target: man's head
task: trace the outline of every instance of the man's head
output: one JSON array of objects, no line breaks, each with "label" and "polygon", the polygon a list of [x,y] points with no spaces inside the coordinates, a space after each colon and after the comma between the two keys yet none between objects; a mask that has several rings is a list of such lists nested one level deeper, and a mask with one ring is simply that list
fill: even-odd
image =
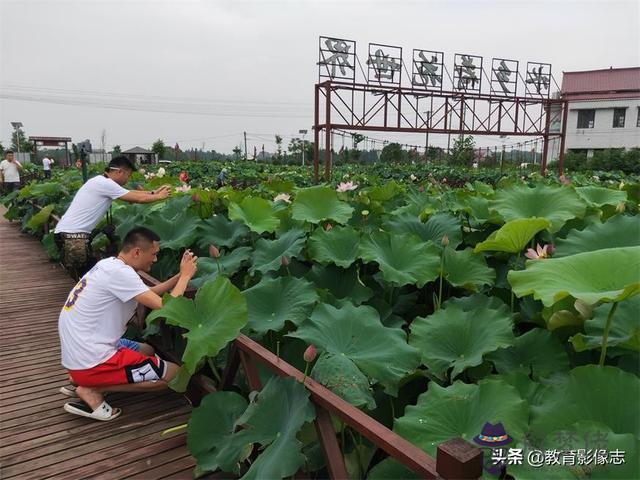
[{"label": "man's head", "polygon": [[136,170],[135,164],[125,156],[118,156],[111,160],[105,170],[107,176],[120,185],[126,184],[132,172]]},{"label": "man's head", "polygon": [[144,227],[135,227],[127,233],[124,239],[121,251],[119,256],[129,265],[135,269],[149,272],[153,264],[157,259],[157,255],[160,249],[159,244],[160,238],[156,233],[149,229]]},{"label": "man's head", "polygon": [[12,150],[9,150],[5,151],[5,157],[8,161],[12,162],[14,158],[14,153]]}]

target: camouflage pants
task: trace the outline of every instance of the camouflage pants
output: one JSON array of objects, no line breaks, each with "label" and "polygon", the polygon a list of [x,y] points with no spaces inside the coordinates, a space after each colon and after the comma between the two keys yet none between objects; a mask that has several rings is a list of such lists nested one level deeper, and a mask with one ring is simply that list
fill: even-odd
[{"label": "camouflage pants", "polygon": [[78,279],[84,275],[93,265],[95,261],[91,253],[90,246],[90,239],[89,234],[78,233],[70,234],[62,233],[55,235],[56,243],[60,251],[62,262],[72,276]]}]

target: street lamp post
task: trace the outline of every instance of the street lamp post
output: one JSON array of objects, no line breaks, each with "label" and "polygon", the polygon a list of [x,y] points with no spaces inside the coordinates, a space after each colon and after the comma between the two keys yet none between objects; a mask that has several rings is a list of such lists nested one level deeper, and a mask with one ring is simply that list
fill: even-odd
[{"label": "street lamp post", "polygon": [[304,157],[305,159],[305,142],[304,138],[308,131],[307,129],[300,129],[298,134],[302,134],[302,166],[306,165],[305,164]]},{"label": "street lamp post", "polygon": [[427,114],[426,115],[426,129],[425,150],[425,161],[428,162],[428,150],[429,142],[428,142],[430,123],[431,115],[431,111],[427,111],[423,113]]},{"label": "street lamp post", "polygon": [[16,140],[18,157],[18,161],[20,161],[20,130],[23,126],[24,125],[20,122],[11,122],[11,124],[14,129],[16,133]]}]

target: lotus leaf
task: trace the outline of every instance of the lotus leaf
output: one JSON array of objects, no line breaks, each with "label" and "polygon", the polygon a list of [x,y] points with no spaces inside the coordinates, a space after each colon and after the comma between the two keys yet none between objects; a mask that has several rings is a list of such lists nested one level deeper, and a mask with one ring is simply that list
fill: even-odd
[{"label": "lotus leaf", "polygon": [[621,202],[625,202],[627,199],[627,195],[625,191],[617,190],[595,186],[587,186],[583,187],[578,187],[575,189],[579,196],[591,206],[596,207],[601,207],[605,205],[616,205]]},{"label": "lotus leaf", "polygon": [[216,279],[220,275],[231,277],[241,269],[244,263],[250,259],[252,251],[250,247],[238,247],[228,253],[222,253],[218,259],[207,257],[198,259],[198,269],[190,284],[195,287],[199,287],[207,281]]},{"label": "lotus leaf", "polygon": [[367,477],[368,480],[395,480],[399,479],[408,480],[417,480],[421,477],[416,473],[411,471],[397,461],[392,458],[387,458],[373,467],[370,471]]},{"label": "lotus leaf", "polygon": [[231,443],[241,445],[258,444],[264,449],[241,480],[260,479],[278,479],[293,476],[305,462],[305,456],[301,453],[302,443],[295,438],[304,424],[315,420],[315,409],[309,399],[309,394],[303,385],[293,378],[272,377],[236,423],[243,426],[242,430],[238,431]]},{"label": "lotus leaf", "polygon": [[282,257],[286,257],[290,260],[299,256],[305,244],[305,235],[303,231],[299,230],[290,230],[274,240],[269,240],[262,238],[256,242],[253,263],[249,270],[252,275],[257,271],[264,273],[274,270],[278,270],[281,266]]},{"label": "lotus leaf", "polygon": [[407,344],[404,332],[399,329],[387,328],[382,325],[375,309],[368,306],[355,306],[347,303],[339,309],[327,304],[319,304],[312,313],[311,317],[289,336],[302,339],[321,350],[334,355],[343,355],[370,379],[370,383],[381,383],[389,394],[396,395],[399,381],[416,369],[419,363],[419,352]]},{"label": "lotus leaf", "polygon": [[476,291],[484,285],[492,285],[495,280],[495,271],[487,266],[486,262],[483,256],[479,254],[475,254],[471,248],[460,251],[450,248],[446,248],[444,252],[444,277],[453,286],[465,288],[467,290]]},{"label": "lotus leaf", "polygon": [[436,213],[429,218],[426,223],[421,222],[416,215],[406,214],[392,216],[387,225],[390,232],[404,234],[413,234],[419,237],[425,242],[431,240],[437,246],[441,245],[442,237],[447,234],[450,248],[456,248],[462,241],[462,237],[460,221],[459,219],[447,213]]},{"label": "lotus leaf", "polygon": [[51,260],[56,262],[60,260],[60,253],[56,244],[55,245],[54,232],[49,233],[44,235],[42,239],[42,243],[48,256]]},{"label": "lotus leaf", "polygon": [[515,439],[523,438],[526,431],[529,415],[529,408],[527,402],[521,398],[516,388],[499,379],[484,379],[475,384],[467,384],[457,381],[447,388],[442,387],[435,382],[431,382],[427,391],[419,396],[416,406],[410,405],[406,407],[404,416],[394,421],[394,431],[431,455],[436,455],[437,445],[453,438],[461,437],[470,443],[480,433],[485,423],[489,422],[493,424],[501,422],[508,433]]},{"label": "lotus leaf", "polygon": [[336,299],[347,299],[355,305],[358,305],[367,300],[373,295],[373,291],[362,283],[359,278],[357,268],[355,265],[345,270],[334,265],[322,266],[315,263],[307,275],[307,278],[315,284],[318,288],[328,290]]},{"label": "lotus leaf", "polygon": [[385,202],[398,195],[403,192],[403,188],[399,185],[393,180],[392,180],[383,185],[368,187],[364,192],[371,200],[381,202]]},{"label": "lotus leaf", "polygon": [[479,365],[483,362],[483,356],[500,348],[509,347],[515,343],[511,314],[505,305],[496,310],[481,307],[465,312],[459,305],[451,304],[425,318],[417,317],[412,322],[409,344],[420,351],[423,362],[435,376],[444,378],[448,370],[452,367],[451,380],[468,368]]},{"label": "lotus leaf", "polygon": [[323,186],[315,186],[299,190],[292,205],[292,217],[296,220],[305,221],[316,224],[326,220],[331,220],[344,225],[351,218],[354,209],[347,203],[339,200],[337,194],[333,189]]},{"label": "lotus leaf", "polygon": [[601,249],[634,246],[640,245],[640,223],[636,217],[621,215],[616,215],[603,223],[597,223],[587,226],[583,231],[575,230],[571,230],[565,239],[559,239],[556,243],[556,250],[553,258],[557,258]]},{"label": "lotus leaf", "polygon": [[219,469],[229,472],[236,470],[238,461],[247,455],[247,449],[232,442],[234,438],[237,421],[247,408],[248,403],[242,396],[234,392],[220,391],[206,395],[198,407],[194,408],[188,423],[187,447],[197,462],[197,472],[202,473]]},{"label": "lotus leaf", "polygon": [[238,221],[230,221],[223,215],[217,215],[200,222],[198,226],[198,246],[204,250],[208,249],[209,245],[213,245],[217,247],[235,247],[249,232],[249,228],[244,224]]},{"label": "lotus leaf", "polygon": [[359,234],[354,228],[347,226],[345,227],[337,226],[326,232],[322,227],[318,227],[308,239],[308,245],[309,255],[311,259],[322,264],[333,263],[343,268],[347,268],[357,259],[359,240]]},{"label": "lotus leaf", "polygon": [[575,422],[587,420],[602,423],[618,434],[629,433],[640,439],[640,410],[637,403],[640,398],[640,380],[637,376],[623,371],[616,367],[608,366],[587,365],[574,368],[569,374],[556,377],[543,386],[536,398],[536,404],[532,406],[531,427],[536,436],[543,437],[555,431],[570,428]]},{"label": "lotus leaf", "polygon": [[230,219],[244,222],[251,230],[257,233],[272,232],[277,228],[280,222],[273,210],[270,202],[262,198],[248,196],[239,204],[232,202],[229,204],[228,211]]},{"label": "lotus leaf", "polygon": [[201,221],[195,212],[184,210],[176,215],[166,216],[163,208],[162,214],[149,215],[144,222],[144,226],[148,227],[160,237],[160,247],[168,249],[177,250],[191,246],[195,241],[198,235],[197,230],[198,226]]},{"label": "lotus leaf", "polygon": [[[638,295],[621,302],[614,314],[611,328],[607,340],[607,346],[612,347],[617,347],[634,351],[640,351],[640,297]],[[571,341],[578,352],[602,347],[603,335],[608,315],[611,307],[605,304],[598,307],[594,310],[594,317],[584,322],[585,334],[580,333],[572,337]]]},{"label": "lotus leaf", "polygon": [[640,246],[632,247],[605,249],[577,254],[563,258],[527,261],[526,270],[509,272],[508,279],[514,292],[518,297],[533,294],[535,299],[541,300],[545,306],[550,306],[569,295],[590,304],[601,302],[616,302],[640,292],[640,282],[638,276],[640,265]]},{"label": "lotus leaf", "polygon": [[36,230],[43,225],[48,222],[50,216],[52,212],[55,207],[55,204],[51,204],[46,206],[39,211],[30,218],[26,225],[27,228],[31,230]]},{"label": "lotus leaf", "polygon": [[413,235],[395,235],[384,232],[375,232],[363,237],[360,244],[359,256],[365,263],[377,262],[385,280],[397,286],[412,284],[422,287],[426,283],[435,279],[438,275],[440,260],[440,251],[433,243],[425,243]]},{"label": "lotus leaf", "polygon": [[536,328],[516,338],[513,346],[495,351],[488,356],[500,373],[508,373],[514,371],[521,371],[534,378],[545,377],[559,371],[568,371],[570,367],[568,355],[559,339],[549,331],[540,328]]},{"label": "lotus leaf", "polygon": [[246,302],[240,291],[225,277],[220,276],[214,281],[206,282],[197,292],[193,300],[182,297],[173,297],[165,295],[162,308],[153,311],[146,317],[147,326],[159,318],[165,318],[167,324],[184,328],[189,331],[183,335],[187,340],[187,345],[182,357],[183,363],[190,374],[195,373],[199,363],[206,357],[214,357],[230,341],[237,337],[241,329],[247,322],[247,309]]},{"label": "lotus leaf", "polygon": [[264,277],[258,284],[242,292],[247,301],[248,313],[248,328],[259,334],[265,334],[268,330],[279,331],[285,326],[286,320],[298,326],[307,317],[318,298],[313,284],[305,280],[292,277],[286,277],[270,278]]},{"label": "lotus leaf", "polygon": [[585,203],[572,188],[537,184],[535,188],[519,185],[497,191],[492,207],[507,221],[518,219],[535,217],[546,218],[551,224],[550,230],[552,233],[560,229],[566,221],[584,215],[586,208]]},{"label": "lotus leaf", "polygon": [[549,221],[543,218],[523,218],[508,221],[500,229],[490,234],[486,240],[477,244],[474,250],[476,253],[484,251],[498,251],[512,253],[517,253],[523,250],[530,241],[537,233],[550,227]]},{"label": "lotus leaf", "polygon": [[318,359],[311,373],[311,377],[338,395],[346,401],[357,407],[367,406],[365,407],[370,410],[375,408],[376,404],[371,392],[371,388],[368,379],[348,357],[342,354],[323,353]]}]

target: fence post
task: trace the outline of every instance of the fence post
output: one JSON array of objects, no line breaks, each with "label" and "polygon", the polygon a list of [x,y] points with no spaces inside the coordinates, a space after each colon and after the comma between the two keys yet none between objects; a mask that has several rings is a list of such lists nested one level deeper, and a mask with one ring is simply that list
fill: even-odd
[{"label": "fence post", "polygon": [[466,480],[477,479],[481,477],[483,468],[482,457],[482,451],[470,443],[461,438],[456,438],[451,440],[444,442],[438,446],[436,460],[436,471],[443,479],[455,479]]},{"label": "fence post", "polygon": [[333,427],[330,414],[320,406],[315,405],[316,414],[315,425],[318,436],[326,462],[330,478],[339,480],[348,479],[348,475],[341,450],[336,437],[336,433]]}]

